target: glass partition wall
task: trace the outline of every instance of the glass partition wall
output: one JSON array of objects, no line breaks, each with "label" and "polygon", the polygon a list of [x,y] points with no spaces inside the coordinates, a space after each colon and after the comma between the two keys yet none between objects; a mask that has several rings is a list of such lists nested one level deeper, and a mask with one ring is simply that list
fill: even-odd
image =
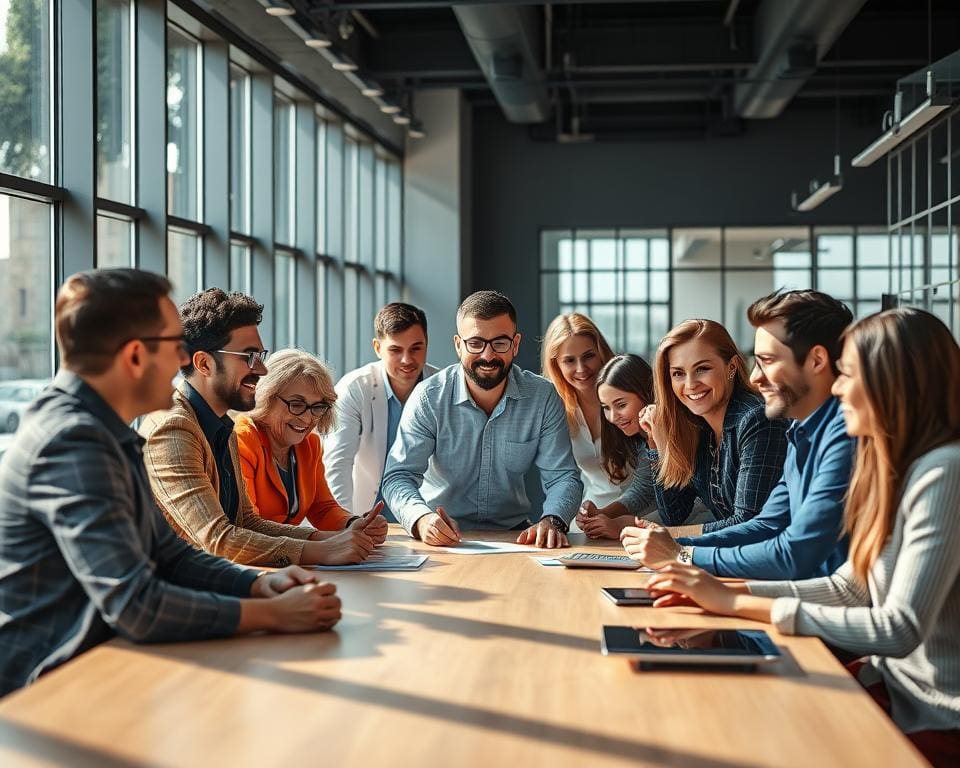
[{"label": "glass partition wall", "polygon": [[787,226],[779,227],[728,227],[678,228],[666,230],[597,229],[549,230],[541,231],[541,322],[543,328],[559,313],[579,311],[590,315],[615,349],[652,358],[661,337],[675,324],[692,316],[722,321],[741,348],[748,352],[753,347],[753,330],[746,318],[746,309],[756,299],[778,289],[817,288],[845,301],[858,317],[878,311],[889,281],[890,236],[882,229],[865,227],[828,228]]}]

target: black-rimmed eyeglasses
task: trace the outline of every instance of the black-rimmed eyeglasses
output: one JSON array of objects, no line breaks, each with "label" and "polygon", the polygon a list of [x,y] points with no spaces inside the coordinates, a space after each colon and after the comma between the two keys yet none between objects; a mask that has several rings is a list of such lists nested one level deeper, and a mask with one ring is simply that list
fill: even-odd
[{"label": "black-rimmed eyeglasses", "polygon": [[503,336],[499,336],[493,339],[486,339],[482,337],[472,337],[463,339],[463,343],[467,351],[472,354],[482,354],[488,345],[491,346],[494,352],[500,354],[506,353],[512,348],[514,337]]},{"label": "black-rimmed eyeglasses", "polygon": [[295,416],[300,416],[309,410],[313,417],[320,418],[327,414],[333,405],[325,400],[310,404],[298,399],[290,400],[278,396],[278,399],[284,403],[291,414]]},{"label": "black-rimmed eyeglasses", "polygon": [[244,352],[225,350],[213,350],[214,353],[221,354],[226,354],[245,357],[248,366],[251,370],[255,368],[258,362],[262,365],[265,363],[270,353],[269,350],[264,349],[259,351],[251,352]]}]

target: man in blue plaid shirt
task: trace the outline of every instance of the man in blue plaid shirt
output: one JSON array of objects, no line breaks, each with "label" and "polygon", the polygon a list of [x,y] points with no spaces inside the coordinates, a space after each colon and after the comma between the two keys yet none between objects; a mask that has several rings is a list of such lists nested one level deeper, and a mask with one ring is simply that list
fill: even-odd
[{"label": "man in blue plaid shirt", "polygon": [[0,465],[0,684],[0,696],[35,680],[42,674],[117,634],[135,642],[165,642],[227,636],[256,630],[307,631],[330,629],[341,617],[334,585],[317,583],[315,574],[295,566],[271,573],[259,573],[192,549],[173,532],[155,505],[143,465],[141,437],[127,425],[142,414],[171,405],[174,376],[186,361],[180,317],[169,295],[171,284],[161,276],[129,268],[78,273],[67,280],[57,297],[55,322],[62,367],[51,385],[32,403]]}]

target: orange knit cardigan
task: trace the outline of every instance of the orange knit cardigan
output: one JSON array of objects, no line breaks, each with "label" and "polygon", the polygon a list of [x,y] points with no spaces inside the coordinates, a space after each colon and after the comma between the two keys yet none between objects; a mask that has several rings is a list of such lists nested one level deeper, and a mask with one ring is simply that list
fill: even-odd
[{"label": "orange knit cardigan", "polygon": [[313,526],[321,530],[341,530],[352,515],[336,502],[325,479],[321,441],[316,433],[312,432],[294,448],[297,465],[297,489],[299,508],[295,516],[288,517],[288,503],[287,494],[272,455],[268,436],[248,416],[239,416],[234,430],[237,437],[241,470],[249,497],[257,514],[266,519],[297,525],[306,517]]}]

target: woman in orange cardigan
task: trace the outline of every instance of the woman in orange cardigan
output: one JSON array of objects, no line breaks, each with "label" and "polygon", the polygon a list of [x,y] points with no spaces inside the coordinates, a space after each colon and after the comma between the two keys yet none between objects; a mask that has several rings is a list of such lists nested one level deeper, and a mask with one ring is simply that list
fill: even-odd
[{"label": "woman in orange cardigan", "polygon": [[382,503],[365,514],[357,516],[342,508],[332,496],[325,478],[321,443],[317,431],[326,432],[333,424],[336,395],[329,372],[316,358],[300,350],[286,349],[276,353],[271,357],[268,373],[258,382],[256,406],[248,415],[239,416],[235,426],[242,474],[254,509],[261,517],[278,522],[297,525],[305,518],[318,530],[338,532],[349,526],[360,526],[376,545],[382,543],[387,533],[387,523],[379,513]]}]

